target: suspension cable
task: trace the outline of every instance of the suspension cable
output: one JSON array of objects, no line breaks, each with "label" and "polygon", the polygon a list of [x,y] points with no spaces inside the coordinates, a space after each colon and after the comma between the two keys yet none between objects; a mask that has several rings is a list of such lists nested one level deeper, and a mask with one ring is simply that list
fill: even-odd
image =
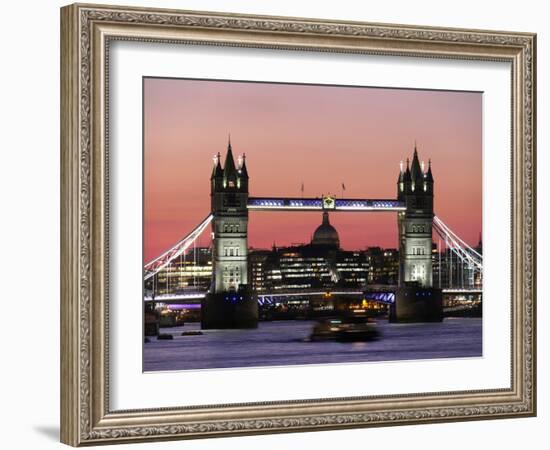
[{"label": "suspension cable", "polygon": [[149,279],[171,263],[176,258],[187,250],[195,241],[213,219],[213,215],[209,214],[193,231],[175,244],[175,245],[153,260],[144,265],[144,280]]}]

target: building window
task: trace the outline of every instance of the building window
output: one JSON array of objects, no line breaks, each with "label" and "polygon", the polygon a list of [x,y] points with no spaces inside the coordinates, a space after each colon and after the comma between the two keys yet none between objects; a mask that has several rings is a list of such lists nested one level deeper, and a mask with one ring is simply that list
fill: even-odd
[{"label": "building window", "polygon": [[414,281],[420,281],[424,280],[425,276],[425,267],[422,265],[413,265],[411,271],[411,280]]},{"label": "building window", "polygon": [[415,233],[424,233],[427,231],[427,227],[425,225],[415,224],[416,225],[412,225],[412,232]]},{"label": "building window", "polygon": [[240,232],[239,231],[239,224],[224,224],[223,227],[223,232],[228,233]]}]

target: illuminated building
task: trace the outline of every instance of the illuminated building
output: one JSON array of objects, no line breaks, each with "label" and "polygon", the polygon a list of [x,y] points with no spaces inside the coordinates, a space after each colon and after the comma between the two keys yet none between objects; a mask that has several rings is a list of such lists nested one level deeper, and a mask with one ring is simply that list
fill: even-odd
[{"label": "illuminated building", "polygon": [[[460,258],[449,248],[443,248],[439,252],[434,244],[434,249],[432,253],[433,267],[433,285],[444,289],[451,287],[464,289],[471,288],[482,288],[482,283],[481,272],[475,271],[473,267],[470,268],[460,260]],[[479,244],[473,249],[482,255],[482,242],[480,236]]]},{"label": "illuminated building", "polygon": [[323,289],[338,287],[347,288],[362,288],[369,284],[397,284],[399,261],[397,249],[383,249],[375,247],[364,250],[347,251],[340,248],[340,240],[337,230],[331,225],[328,212],[324,212],[321,223],[314,232],[310,243],[279,248],[274,245],[271,251],[265,250],[250,250],[249,256],[250,278],[253,290],[259,293],[268,292],[303,290],[318,288]]},{"label": "illuminated building", "polygon": [[161,270],[147,282],[146,289],[155,293],[155,295],[183,292],[187,290],[206,290],[210,287],[212,276],[212,251],[210,247],[198,247],[194,249],[190,249],[177,260],[170,265]]},{"label": "illuminated building", "polygon": [[254,290],[259,293],[262,293],[266,291],[266,287],[264,277],[264,272],[266,268],[266,263],[267,259],[271,252],[268,250],[261,250],[249,249],[249,265],[250,275],[249,280],[252,285]]}]

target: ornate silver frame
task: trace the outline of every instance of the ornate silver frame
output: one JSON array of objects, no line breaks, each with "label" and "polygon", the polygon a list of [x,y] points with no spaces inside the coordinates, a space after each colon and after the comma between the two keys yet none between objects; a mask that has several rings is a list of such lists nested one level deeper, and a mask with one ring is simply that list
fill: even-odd
[{"label": "ornate silver frame", "polygon": [[[535,131],[536,38],[534,34],[305,19],[74,4],[61,9],[61,238],[61,441],[74,446],[152,440],[207,437],[359,427],[529,416],[536,415],[536,355],[535,322],[536,252]],[[108,246],[106,231],[107,142],[106,71],[109,43],[113,39],[167,42],[191,42],[215,45],[464,59],[508,61],[512,67],[512,326],[511,385],[509,389],[312,400],[131,411],[110,411],[108,394],[108,305],[106,295],[108,280],[106,265]]]}]

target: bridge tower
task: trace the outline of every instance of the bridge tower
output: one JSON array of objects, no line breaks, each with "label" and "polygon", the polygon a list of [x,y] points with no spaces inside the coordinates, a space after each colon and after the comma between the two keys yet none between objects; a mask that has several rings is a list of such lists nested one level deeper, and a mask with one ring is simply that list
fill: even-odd
[{"label": "bridge tower", "polygon": [[411,322],[442,321],[442,299],[441,290],[433,288],[432,253],[432,235],[434,183],[430,161],[427,170],[420,164],[416,144],[410,168],[408,158],[405,171],[401,166],[397,184],[397,198],[405,203],[406,210],[398,213],[399,259],[399,279],[395,305],[391,312],[390,317],[391,321]]},{"label": "bridge tower", "polygon": [[211,211],[213,215],[212,227],[213,265],[213,276],[210,291],[203,302],[201,310],[201,320],[202,328],[248,328],[257,326],[258,314],[257,302],[252,298],[248,285],[248,242],[247,238],[248,218],[248,188],[249,178],[244,154],[236,165],[229,140],[224,165],[222,169],[220,153],[214,159],[214,165],[211,177]]}]

